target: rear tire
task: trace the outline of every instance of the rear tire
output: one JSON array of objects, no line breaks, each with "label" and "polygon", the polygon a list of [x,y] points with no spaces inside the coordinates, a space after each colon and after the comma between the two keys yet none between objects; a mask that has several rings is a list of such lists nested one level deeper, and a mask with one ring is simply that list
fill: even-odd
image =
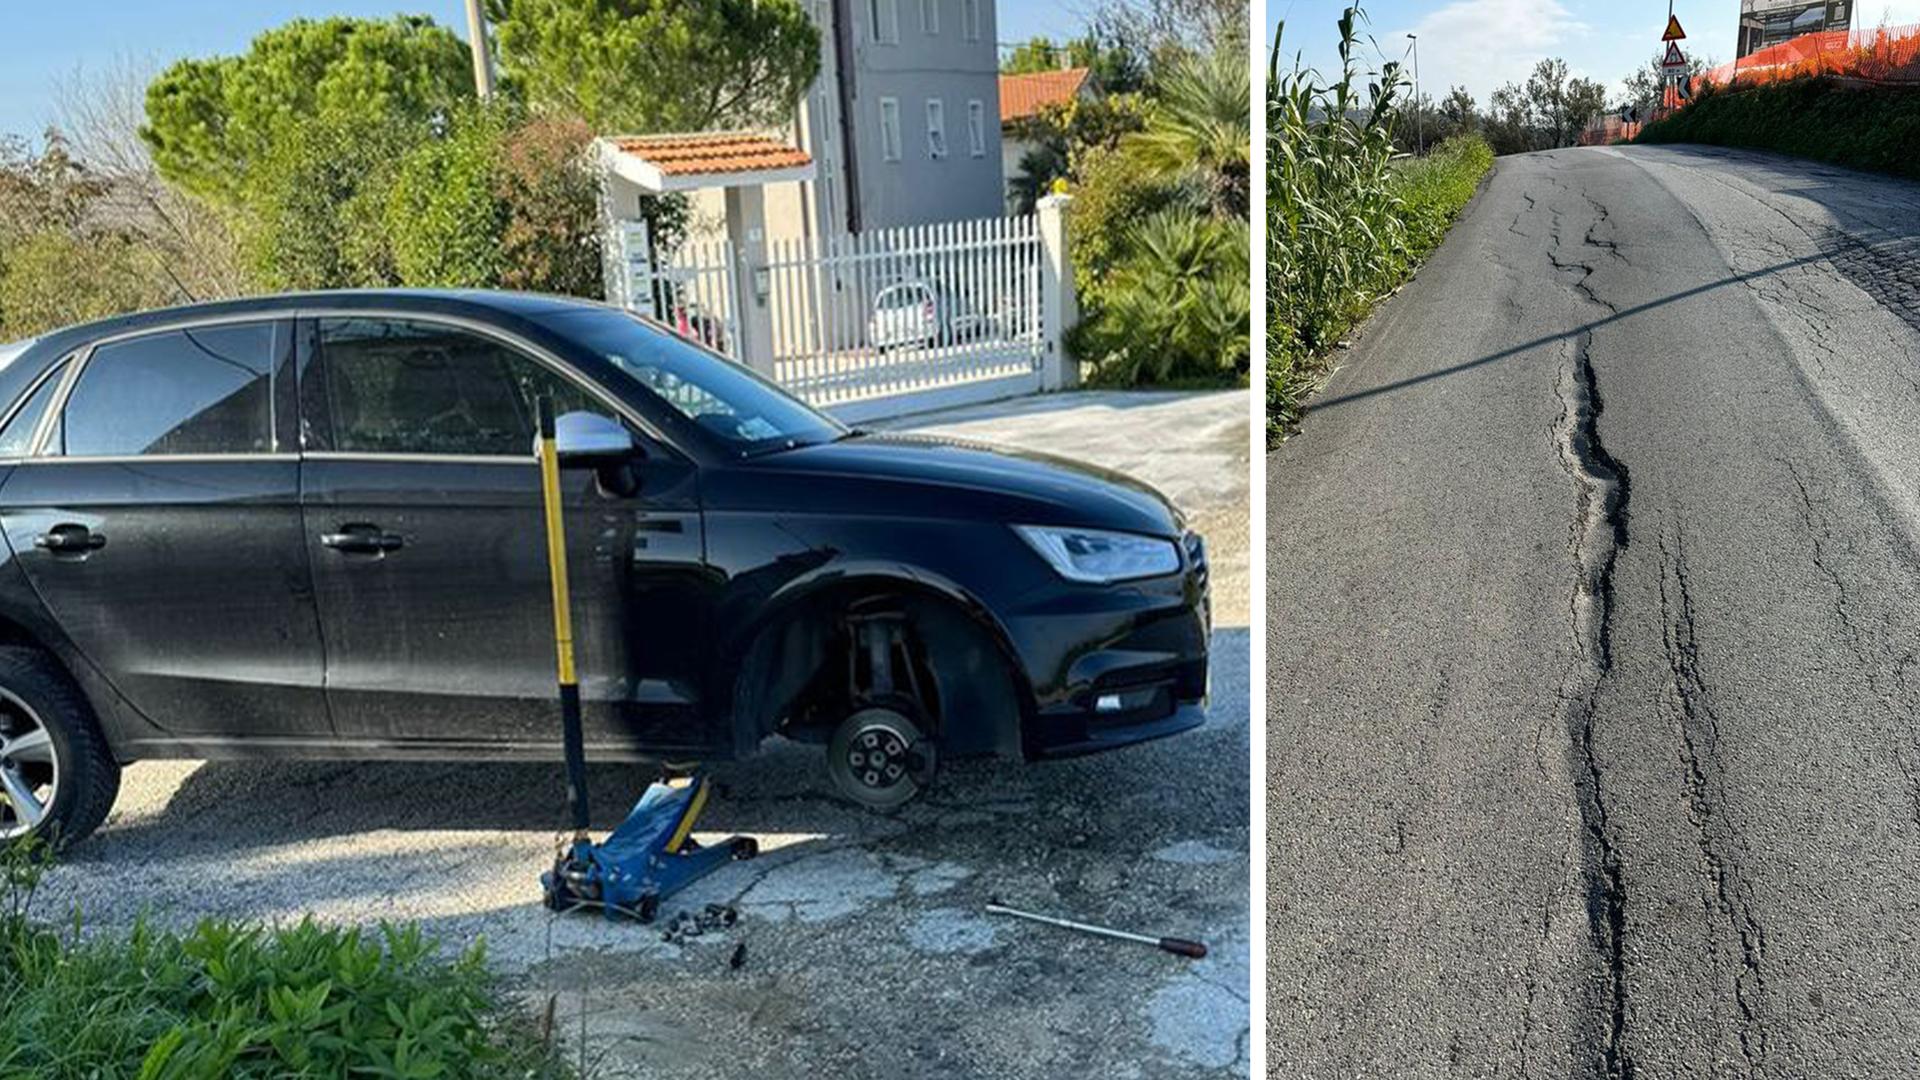
[{"label": "rear tire", "polygon": [[63,668],[46,652],[25,646],[0,646],[0,798],[0,843],[26,834],[42,838],[59,848],[86,838],[105,820],[117,796],[121,774],[89,703]]}]

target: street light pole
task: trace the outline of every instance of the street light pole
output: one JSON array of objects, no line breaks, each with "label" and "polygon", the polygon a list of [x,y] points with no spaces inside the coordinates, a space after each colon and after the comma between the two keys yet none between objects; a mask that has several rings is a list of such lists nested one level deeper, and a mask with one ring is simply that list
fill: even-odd
[{"label": "street light pole", "polygon": [[466,5],[476,90],[479,98],[483,101],[489,100],[494,94],[494,76],[487,42],[485,17],[481,9],[481,0],[466,0]]},{"label": "street light pole", "polygon": [[1416,118],[1417,154],[1424,155],[1423,114],[1419,86],[1419,69],[1418,62],[1417,35],[1408,32],[1406,36],[1411,42],[1414,76],[1414,107]]}]

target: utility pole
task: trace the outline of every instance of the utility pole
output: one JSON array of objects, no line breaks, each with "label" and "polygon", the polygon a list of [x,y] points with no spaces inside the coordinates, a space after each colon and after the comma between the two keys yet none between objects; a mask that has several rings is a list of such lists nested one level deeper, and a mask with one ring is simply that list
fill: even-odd
[{"label": "utility pole", "polygon": [[494,93],[494,75],[488,47],[485,17],[481,9],[481,0],[466,0],[468,23],[476,89],[478,97],[483,101],[490,100]]},{"label": "utility pole", "polygon": [[1411,41],[1414,77],[1414,107],[1416,118],[1417,154],[1424,156],[1423,111],[1420,95],[1417,42],[1417,35],[1408,32],[1405,36]]}]

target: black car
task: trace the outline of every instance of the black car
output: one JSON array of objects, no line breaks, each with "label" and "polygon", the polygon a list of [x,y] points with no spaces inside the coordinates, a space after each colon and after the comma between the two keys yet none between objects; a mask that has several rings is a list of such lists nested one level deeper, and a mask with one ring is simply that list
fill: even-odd
[{"label": "black car", "polygon": [[1203,722],[1209,624],[1204,546],[1161,495],[1129,479],[1079,464],[949,442],[851,431],[741,367],[617,308],[518,294],[382,291],[267,297],[140,314],[59,331],[0,351],[0,558],[0,836],[48,826],[70,841],[98,826],[115,798],[120,764],[141,758],[548,758],[559,754],[539,482],[532,452],[535,401],[552,397],[561,417],[575,616],[589,757],[676,762],[742,758],[772,734],[827,743],[835,786],[859,802],[887,807],[913,795],[939,755],[995,753],[1033,759],[1106,749],[1191,728]]}]

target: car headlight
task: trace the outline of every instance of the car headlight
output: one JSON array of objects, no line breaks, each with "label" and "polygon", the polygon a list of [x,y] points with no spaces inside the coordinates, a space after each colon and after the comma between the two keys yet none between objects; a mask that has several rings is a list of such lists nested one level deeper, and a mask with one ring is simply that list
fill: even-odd
[{"label": "car headlight", "polygon": [[1172,574],[1180,569],[1180,554],[1172,541],[1126,533],[1092,529],[1020,525],[1013,528],[1063,577],[1077,582],[1106,583]]}]

